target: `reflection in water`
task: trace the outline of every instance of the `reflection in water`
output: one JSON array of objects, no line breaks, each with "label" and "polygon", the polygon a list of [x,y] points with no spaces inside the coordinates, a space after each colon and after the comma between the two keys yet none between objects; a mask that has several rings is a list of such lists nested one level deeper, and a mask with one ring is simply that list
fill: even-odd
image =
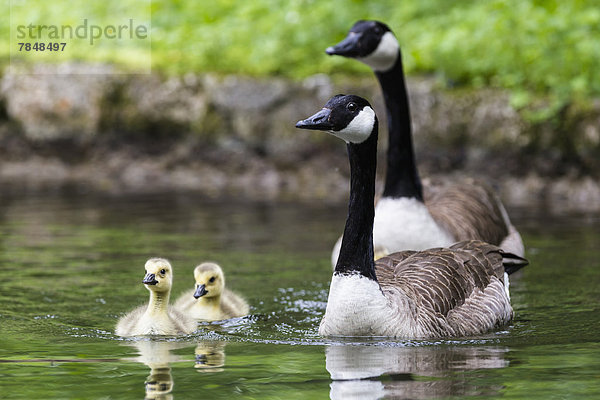
[{"label": "reflection in water", "polygon": [[[49,192],[39,196],[11,197],[0,187],[0,269],[3,273],[0,289],[0,337],[0,398],[114,398],[133,397],[122,389],[132,384],[142,398],[144,381],[176,384],[163,398],[291,398],[343,397],[350,398],[461,398],[460,393],[487,398],[526,398],[534,400],[556,397],[588,399],[599,393],[600,309],[599,299],[600,217],[596,215],[550,217],[537,209],[525,209],[516,221],[528,245],[528,256],[532,264],[544,267],[526,270],[510,291],[517,318],[508,333],[488,336],[480,342],[443,341],[437,346],[389,348],[393,345],[415,346],[422,342],[378,343],[374,340],[355,346],[321,338],[316,331],[325,307],[331,274],[326,261],[345,216],[345,207],[285,203],[249,204],[242,199],[237,203],[205,202],[195,196],[177,195],[124,197],[62,196]],[[186,337],[181,349],[172,349],[162,372],[157,365],[153,375],[150,360],[161,361],[161,350],[146,351],[120,346],[135,341],[118,339],[112,335],[116,316],[129,310],[145,289],[119,282],[138,282],[138,263],[148,255],[167,255],[181,266],[175,294],[187,289],[193,265],[203,259],[215,259],[237,267],[231,282],[254,305],[252,316],[210,324],[201,323],[195,339],[227,341],[225,361],[210,361],[213,355],[200,349],[199,361],[215,368],[196,368],[196,340]],[[327,349],[328,373],[324,368],[324,346],[342,343],[346,346]],[[114,360],[132,354],[143,364]],[[146,339],[138,340],[142,346],[152,346]],[[111,277],[99,283],[99,276]],[[236,368],[227,368],[234,359]]]},{"label": "reflection in water", "polygon": [[220,341],[202,341],[197,344],[195,351],[195,363],[194,367],[200,372],[221,372],[225,369],[221,368],[225,365],[225,343]]},{"label": "reflection in water", "polygon": [[146,378],[145,385],[145,393],[146,391],[145,399],[151,400],[168,399],[173,399],[171,392],[173,388],[173,381],[170,367],[158,367],[153,369],[152,367],[150,375]]},{"label": "reflection in water", "polygon": [[141,340],[127,344],[136,348],[139,353],[138,357],[133,358],[133,360],[144,364],[150,367],[150,373],[144,382],[146,395],[144,399],[173,399],[171,394],[174,385],[171,373],[170,363],[183,360],[179,356],[171,354],[171,350],[184,347],[188,344],[180,342],[155,341],[149,340]]},{"label": "reflection in water", "polygon": [[[172,393],[174,383],[171,371],[170,363],[174,362],[189,361],[191,359],[170,353],[173,350],[191,346],[189,342],[162,341],[146,340],[139,341],[125,343],[137,349],[139,357],[130,358],[129,360],[139,362],[147,365],[150,369],[150,373],[144,382],[145,388],[145,399],[162,400],[173,399]],[[195,349],[195,357],[194,368],[202,372],[221,372],[225,363],[225,343],[220,341],[214,341],[199,341]]]},{"label": "reflection in water", "polygon": [[[451,347],[429,346],[386,347],[380,346],[339,345],[326,347],[326,367],[333,381],[330,386],[330,399],[356,399],[407,398],[419,399],[463,395],[490,395],[498,389],[490,387],[484,388],[469,385],[466,377],[452,373],[454,371],[466,371],[478,369],[501,368],[508,366],[508,361],[504,359],[504,354],[509,350],[502,348],[488,348],[461,346]],[[445,379],[415,379],[419,376],[427,376]]]}]

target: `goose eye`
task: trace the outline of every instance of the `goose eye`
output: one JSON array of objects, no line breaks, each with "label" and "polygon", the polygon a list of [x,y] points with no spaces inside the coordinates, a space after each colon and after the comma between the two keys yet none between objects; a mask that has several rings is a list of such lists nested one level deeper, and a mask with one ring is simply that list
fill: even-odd
[{"label": "goose eye", "polygon": [[374,32],[377,34],[381,34],[382,32],[382,28],[379,26],[375,26],[374,28]]},{"label": "goose eye", "polygon": [[215,277],[211,277],[209,280],[210,283],[213,283],[215,281]]},{"label": "goose eye", "polygon": [[167,272],[166,271],[165,269],[161,269],[160,273],[163,275]]},{"label": "goose eye", "polygon": [[352,102],[351,102],[347,104],[347,109],[352,112],[356,111],[358,107],[357,107],[356,103]]}]

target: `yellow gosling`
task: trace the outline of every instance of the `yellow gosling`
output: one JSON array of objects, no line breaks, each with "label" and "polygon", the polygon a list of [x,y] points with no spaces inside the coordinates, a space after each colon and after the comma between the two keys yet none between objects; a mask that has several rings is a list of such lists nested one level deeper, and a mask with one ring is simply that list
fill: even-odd
[{"label": "yellow gosling", "polygon": [[244,316],[249,313],[249,307],[245,300],[233,292],[225,288],[225,280],[223,272],[220,266],[215,263],[210,262],[206,262],[197,266],[194,271],[194,275],[196,284],[196,288],[185,292],[175,303],[175,307],[188,316],[197,320],[208,321],[215,321]]},{"label": "yellow gosling", "polygon": [[196,323],[193,319],[168,305],[171,291],[173,274],[171,265],[166,259],[158,258],[150,258],[145,265],[145,276],[142,282],[150,292],[150,300],[148,304],[140,306],[124,316],[118,321],[115,332],[118,336],[161,335],[175,335],[192,333],[196,328]]}]

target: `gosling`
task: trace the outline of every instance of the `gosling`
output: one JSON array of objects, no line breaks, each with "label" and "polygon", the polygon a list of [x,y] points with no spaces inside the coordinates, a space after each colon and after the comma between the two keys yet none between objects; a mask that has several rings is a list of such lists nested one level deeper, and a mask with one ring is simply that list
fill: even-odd
[{"label": "gosling", "polygon": [[169,336],[192,333],[196,328],[196,321],[172,307],[168,306],[173,276],[171,264],[164,258],[150,258],[145,265],[145,276],[142,282],[150,292],[150,300],[148,304],[140,306],[124,316],[117,322],[115,333],[120,336],[159,335],[165,335]]},{"label": "gosling", "polygon": [[175,307],[188,316],[196,320],[207,321],[217,321],[232,318],[246,316],[249,312],[249,307],[245,300],[233,292],[225,288],[225,280],[223,272],[220,266],[215,263],[209,262],[205,262],[194,268],[194,275],[196,284],[196,288],[185,292],[175,303]]}]

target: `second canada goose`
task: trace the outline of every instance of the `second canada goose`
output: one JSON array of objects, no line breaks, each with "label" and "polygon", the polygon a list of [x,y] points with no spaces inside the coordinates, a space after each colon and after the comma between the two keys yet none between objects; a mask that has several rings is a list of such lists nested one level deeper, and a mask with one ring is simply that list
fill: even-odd
[{"label": "second canada goose", "polygon": [[464,241],[447,248],[398,252],[374,261],[373,230],[376,159],[378,128],[377,118],[369,103],[361,97],[350,95],[337,95],[330,99],[322,110],[295,125],[299,128],[326,131],[346,141],[350,167],[350,191],[349,208],[339,255],[332,278],[325,314],[319,328],[319,334],[326,336],[384,336],[410,338],[425,338],[476,335],[507,324],[513,317],[505,274],[509,274],[528,264],[525,259],[505,252],[498,247],[479,241]]},{"label": "second canada goose", "polygon": [[[399,44],[389,27],[379,21],[357,21],[342,42],[326,49],[327,54],[353,58],[371,67],[380,83],[386,106],[388,126],[387,166],[383,193],[376,206],[373,238],[376,249],[381,251],[420,250],[432,247],[446,246],[461,240],[478,239],[498,246],[507,251],[520,256],[524,254],[523,242],[518,232],[512,224],[500,200],[489,186],[478,182],[468,181],[438,185],[428,184],[422,185],[415,162],[412,140],[412,130],[409,105]],[[335,265],[341,242],[341,237],[334,247],[331,264]]]},{"label": "second canada goose", "polygon": [[225,278],[222,269],[218,264],[210,262],[206,262],[197,266],[194,270],[194,276],[196,284],[195,289],[190,290],[181,295],[175,304],[177,308],[187,315],[197,320],[210,321],[215,321],[244,316],[249,313],[249,307],[245,300],[233,292],[225,288]]},{"label": "second canada goose", "polygon": [[145,276],[142,282],[150,292],[150,302],[146,305],[140,306],[121,318],[117,324],[115,333],[120,336],[157,335],[175,335],[192,333],[196,328],[197,324],[193,319],[173,308],[169,307],[169,301],[172,284],[173,274],[172,267],[168,260],[161,258],[150,258],[145,265]]}]

